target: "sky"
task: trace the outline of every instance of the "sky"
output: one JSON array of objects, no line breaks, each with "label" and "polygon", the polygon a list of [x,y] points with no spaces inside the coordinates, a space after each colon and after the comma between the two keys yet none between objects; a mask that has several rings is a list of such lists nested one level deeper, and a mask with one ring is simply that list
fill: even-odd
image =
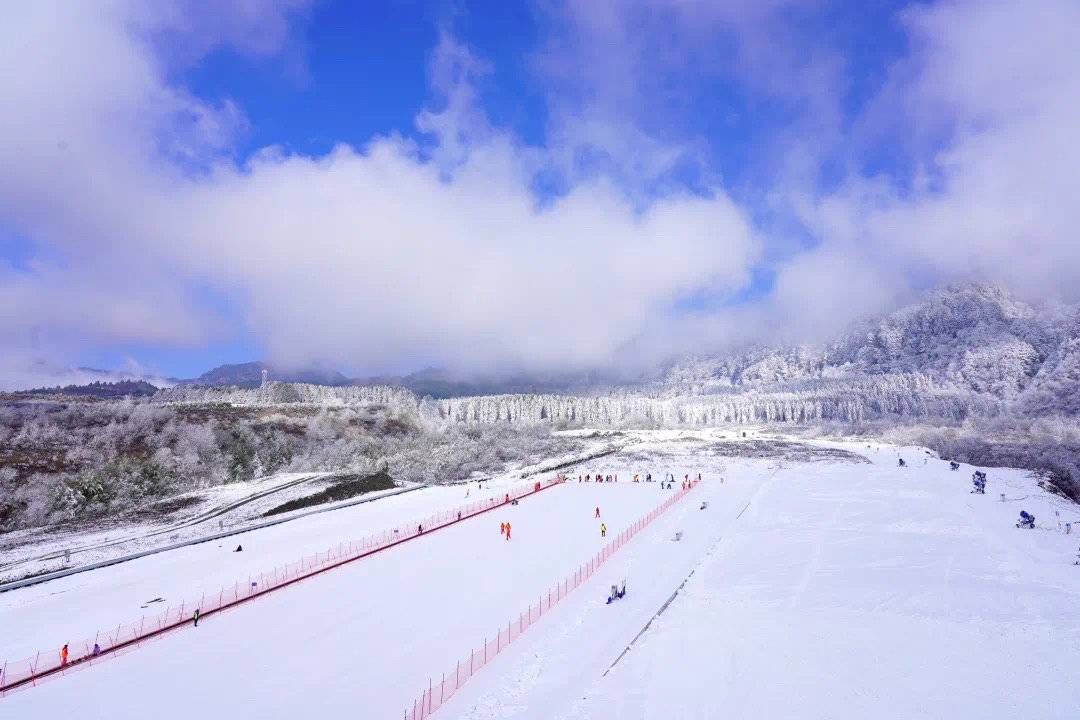
[{"label": "sky", "polygon": [[80,3],[40,1],[0,7],[0,389],[88,379],[87,367],[155,377],[190,377],[221,363],[265,359],[282,366],[325,365],[358,377],[440,367],[462,374],[573,372],[615,368],[633,372],[683,353],[720,352],[750,343],[821,342],[858,320],[915,301],[930,288],[966,281],[995,282],[1032,301],[1080,301],[1080,206],[1075,168],[1080,166],[1080,5],[1075,0],[872,2],[793,0],[458,1],[361,3],[333,0],[108,0]]}]

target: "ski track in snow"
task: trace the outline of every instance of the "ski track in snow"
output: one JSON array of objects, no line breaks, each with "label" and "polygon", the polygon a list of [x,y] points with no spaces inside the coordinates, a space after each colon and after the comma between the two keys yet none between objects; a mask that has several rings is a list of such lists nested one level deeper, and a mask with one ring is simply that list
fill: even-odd
[{"label": "ski track in snow", "polygon": [[[189,719],[194,716],[281,718],[338,714],[366,718],[397,718],[429,682],[488,637],[599,548],[595,504],[613,535],[667,497],[657,484],[626,483],[634,472],[702,472],[705,482],[629,542],[598,571],[474,676],[434,717],[485,720],[796,718],[840,720],[931,718],[1080,718],[1080,567],[1072,566],[1080,536],[1060,533],[1052,509],[1077,515],[1077,507],[1047,494],[1023,471],[990,469],[987,496],[969,495],[971,467],[952,473],[941,459],[896,468],[896,456],[920,457],[922,450],[845,442],[817,443],[865,455],[873,464],[722,457],[701,451],[715,439],[709,431],[632,433],[621,454],[571,468],[571,482],[506,509],[514,539],[505,543],[496,530],[505,513],[497,511],[319,577],[92,666],[0,699],[0,716]],[[146,599],[190,594],[199,587],[296,557],[464,501],[462,488],[434,488],[250,533],[238,555],[214,543],[178,550],[0,596],[0,654],[19,656],[41,643],[61,644],[116,619],[128,621]],[[619,472],[618,485],[577,484],[577,473]],[[609,585],[626,577],[628,596],[606,606]],[[1021,507],[1037,515],[1036,531],[1013,527]],[[685,582],[663,614],[656,611]]]}]

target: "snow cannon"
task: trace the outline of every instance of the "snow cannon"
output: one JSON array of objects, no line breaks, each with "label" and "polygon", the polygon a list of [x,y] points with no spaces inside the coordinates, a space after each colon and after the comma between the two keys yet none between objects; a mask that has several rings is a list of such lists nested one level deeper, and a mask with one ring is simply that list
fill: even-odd
[{"label": "snow cannon", "polygon": [[950,469],[953,471],[958,471],[960,467],[960,464],[954,461],[950,461]]},{"label": "snow cannon", "polygon": [[1025,511],[1021,511],[1019,520],[1016,524],[1016,528],[1022,528],[1033,529],[1034,525],[1035,517]]}]

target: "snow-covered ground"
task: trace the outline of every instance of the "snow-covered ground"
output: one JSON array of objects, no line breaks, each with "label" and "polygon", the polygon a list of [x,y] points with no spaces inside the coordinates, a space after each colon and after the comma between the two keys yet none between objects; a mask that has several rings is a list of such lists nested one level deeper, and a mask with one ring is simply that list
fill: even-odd
[{"label": "snow-covered ground", "polygon": [[[104,528],[57,529],[48,527],[20,530],[0,536],[0,583],[12,582],[53,572],[69,570],[200,540],[206,537],[234,532],[363,502],[421,486],[408,483],[394,490],[377,491],[350,499],[266,517],[267,511],[285,502],[315,493],[332,480],[335,474],[327,472],[271,474],[248,482],[237,482],[194,491],[183,496],[191,501],[190,505],[150,522],[110,521]],[[530,464],[512,463],[501,473],[474,478],[502,486],[557,468],[581,458],[609,452],[619,446],[619,440],[602,434],[588,441],[580,452],[559,457],[545,458]]]},{"label": "snow-covered ground", "polygon": [[[614,534],[666,497],[656,484],[627,483],[633,473],[702,473],[706,482],[621,549],[599,572],[475,676],[436,716],[448,718],[702,718],[729,717],[825,718],[1074,718],[1080,705],[1080,568],[1072,565],[1080,538],[1059,531],[1058,521],[1075,520],[1080,533],[1080,508],[1045,493],[1024,471],[991,470],[987,496],[969,495],[971,467],[956,472],[917,449],[814,442],[826,454],[717,431],[625,433],[621,453],[571,469],[572,482],[299,584],[111,658],[0,699],[0,714],[13,717],[68,715],[93,718],[287,717],[316,714],[398,718],[424,686],[600,547],[596,505]],[[80,639],[101,625],[136,619],[149,598],[188,596],[368,532],[464,502],[464,487],[427,489],[251,532],[243,537],[244,553],[231,553],[234,542],[194,546],[0,595],[0,658]],[[603,604],[609,584],[625,576],[629,595],[612,606]],[[577,484],[577,473],[619,473],[619,484]],[[1038,529],[1021,531],[1013,525],[1021,507],[1037,515]],[[514,539],[502,541],[497,525],[511,520]],[[733,442],[759,457],[738,457]],[[907,469],[896,468],[898,452],[910,461]],[[641,632],[681,585],[670,605]],[[837,449],[861,455],[844,460]]]}]

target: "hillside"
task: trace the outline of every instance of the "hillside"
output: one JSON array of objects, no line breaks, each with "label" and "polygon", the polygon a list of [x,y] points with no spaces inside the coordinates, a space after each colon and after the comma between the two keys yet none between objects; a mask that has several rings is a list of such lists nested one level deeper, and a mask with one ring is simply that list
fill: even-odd
[{"label": "hillside", "polygon": [[823,347],[753,348],[737,354],[686,359],[675,364],[663,378],[648,389],[667,395],[697,395],[750,390],[793,390],[882,376],[918,375],[936,386],[956,393],[978,395],[985,401],[998,401],[1025,414],[1076,414],[1080,407],[1076,399],[1080,384],[1080,307],[1034,309],[993,285],[968,285],[935,291],[924,301],[863,325]]}]

